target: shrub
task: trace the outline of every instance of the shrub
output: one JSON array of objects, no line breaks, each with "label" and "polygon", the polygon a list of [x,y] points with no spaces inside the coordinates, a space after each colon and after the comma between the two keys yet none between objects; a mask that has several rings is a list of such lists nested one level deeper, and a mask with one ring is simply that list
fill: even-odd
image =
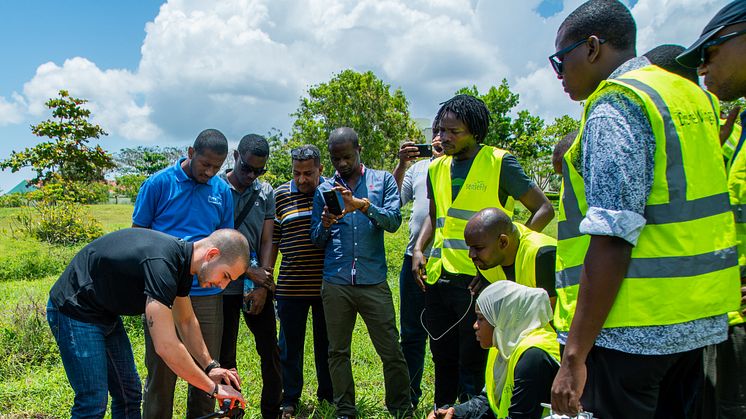
[{"label": "shrub", "polygon": [[56,202],[73,202],[83,204],[89,204],[108,203],[109,187],[105,182],[88,182],[59,180],[57,181],[48,183],[38,190],[28,193],[32,199],[37,201]]},{"label": "shrub", "polygon": [[10,208],[14,208],[21,207],[27,205],[29,200],[27,194],[17,193],[11,193],[13,194],[4,195],[0,196],[0,207]]},{"label": "shrub", "polygon": [[85,207],[79,204],[72,202],[58,201],[60,202],[38,202],[31,206],[27,207],[14,217],[19,229],[34,238],[51,244],[64,245],[72,245],[78,243],[91,241],[103,235],[103,226],[90,215]]},{"label": "shrub", "polygon": [[14,308],[3,313],[3,317],[7,322],[0,323],[0,370],[0,376],[7,377],[22,375],[26,368],[33,366],[44,366],[51,365],[57,362],[59,358],[57,347],[46,320],[46,309],[42,300],[33,298],[28,294],[17,302]]},{"label": "shrub", "polygon": [[135,174],[130,174],[128,175],[124,175],[116,178],[117,185],[117,189],[125,196],[129,198],[134,202],[139,192],[140,187],[147,177],[145,175]]}]

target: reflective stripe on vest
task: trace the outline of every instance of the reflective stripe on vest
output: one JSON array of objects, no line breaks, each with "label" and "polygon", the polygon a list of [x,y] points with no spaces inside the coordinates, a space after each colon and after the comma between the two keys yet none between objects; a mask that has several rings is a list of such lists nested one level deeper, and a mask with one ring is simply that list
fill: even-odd
[{"label": "reflective stripe on vest", "polygon": [[[534,330],[521,340],[511,355],[508,360],[507,374],[504,386],[500,391],[500,395],[499,400],[495,387],[494,373],[493,372],[494,364],[499,352],[495,347],[489,348],[487,364],[485,372],[485,385],[488,398],[491,409],[498,419],[507,418],[508,416],[515,384],[515,378],[514,373],[516,365],[525,351],[532,347],[535,347],[543,350],[559,364],[560,360],[559,346],[556,334],[551,326],[547,325],[543,328]],[[549,416],[549,410],[547,408],[542,416]]]},{"label": "reflective stripe on vest", "polygon": [[735,308],[739,302],[737,255],[733,218],[727,200],[725,178],[718,140],[718,108],[710,95],[684,79],[652,66],[625,73],[620,79],[604,81],[586,102],[580,132],[565,157],[558,229],[557,270],[556,283],[558,298],[554,321],[557,330],[568,331],[574,314],[581,272],[591,237],[579,233],[579,226],[588,208],[584,180],[572,162],[581,160],[583,126],[593,104],[610,85],[642,103],[656,140],[654,179],[645,209],[646,223],[632,252],[629,267],[604,327],[642,326],[675,324],[725,313]]},{"label": "reflective stripe on vest", "polygon": [[489,146],[482,146],[476,155],[464,182],[455,200],[452,200],[451,173],[452,156],[443,156],[431,162],[428,171],[434,194],[433,200],[436,208],[436,220],[431,252],[426,267],[428,284],[434,284],[440,277],[443,269],[454,274],[476,275],[476,269],[468,254],[468,247],[464,239],[464,229],[469,219],[480,210],[490,207],[495,207],[502,210],[512,218],[514,203],[513,197],[509,197],[504,208],[499,202],[499,183],[502,160],[507,151]]},{"label": "reflective stripe on vest", "polygon": [[[550,246],[556,247],[556,240],[549,236],[532,230],[519,223],[513,223],[520,233],[520,241],[514,263],[515,281],[520,284],[534,288],[536,287],[536,280],[535,263],[538,250],[543,247]],[[480,270],[482,276],[490,282],[507,279],[501,266],[497,266],[487,270]]]},{"label": "reflective stripe on vest", "polygon": [[[743,142],[746,138],[741,138],[736,140],[728,167],[728,190],[731,208],[734,215],[738,252],[738,259],[741,279],[746,277],[746,150],[742,149],[744,145]],[[735,325],[744,323],[744,317],[740,315],[740,311],[734,311],[729,313],[729,325]],[[739,124],[733,126],[739,128]],[[740,135],[740,128],[738,132]]]}]

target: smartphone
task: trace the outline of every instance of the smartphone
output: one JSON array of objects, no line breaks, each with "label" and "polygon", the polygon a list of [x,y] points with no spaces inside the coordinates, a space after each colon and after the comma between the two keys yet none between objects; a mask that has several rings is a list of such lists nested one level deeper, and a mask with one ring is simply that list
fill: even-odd
[{"label": "smartphone", "polygon": [[432,145],[430,144],[415,144],[415,147],[417,147],[419,153],[419,157],[432,157],[433,154],[432,149]]},{"label": "smartphone", "polygon": [[340,192],[336,190],[322,191],[322,195],[330,213],[334,215],[342,215],[345,205],[342,196]]}]

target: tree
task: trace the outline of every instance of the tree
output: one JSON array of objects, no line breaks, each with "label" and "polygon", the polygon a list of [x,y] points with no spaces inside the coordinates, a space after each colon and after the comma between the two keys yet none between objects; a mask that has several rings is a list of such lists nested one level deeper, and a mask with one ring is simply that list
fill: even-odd
[{"label": "tree", "polygon": [[554,190],[558,190],[561,180],[560,176],[554,173],[554,169],[551,163],[551,156],[554,146],[568,134],[579,129],[580,125],[579,121],[566,114],[561,117],[555,118],[554,122],[543,129],[540,136],[545,144],[550,147],[536,159],[525,165],[524,168],[529,174],[539,187],[545,190],[551,185]]},{"label": "tree", "polygon": [[[347,126],[357,130],[363,149],[361,159],[365,164],[375,168],[388,169],[393,168],[400,143],[410,139],[420,140],[422,135],[414,122],[410,117],[407,100],[403,92],[399,89],[391,91],[390,86],[379,79],[371,72],[359,73],[352,70],[345,70],[333,77],[330,81],[309,88],[307,97],[301,97],[299,108],[291,115],[296,118],[293,126],[290,141],[295,144],[314,144],[323,151],[327,149],[326,143],[330,132],[334,129]],[[327,173],[333,170],[327,153],[322,152],[322,157]]]},{"label": "tree", "polygon": [[117,165],[117,170],[124,175],[136,174],[138,175],[149,176],[170,165],[174,164],[175,161],[185,154],[185,149],[177,147],[140,146],[133,148],[124,148],[117,152],[114,157]]},{"label": "tree", "polygon": [[52,118],[31,127],[32,133],[40,137],[49,137],[51,141],[42,142],[31,148],[27,148],[20,152],[13,151],[10,157],[0,163],[0,168],[16,172],[24,167],[31,166],[37,173],[31,183],[66,182],[84,182],[101,181],[106,170],[116,167],[111,156],[98,145],[89,146],[89,139],[108,134],[100,127],[88,121],[91,111],[81,107],[87,100],[71,97],[66,90],[60,90],[58,98],[53,98],[46,102],[46,106],[52,110]]}]

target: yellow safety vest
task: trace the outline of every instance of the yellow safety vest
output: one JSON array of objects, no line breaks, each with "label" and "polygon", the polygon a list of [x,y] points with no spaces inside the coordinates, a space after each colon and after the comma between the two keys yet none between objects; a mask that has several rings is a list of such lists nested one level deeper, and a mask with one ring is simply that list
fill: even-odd
[{"label": "yellow safety vest", "polygon": [[[493,370],[496,359],[499,353],[498,349],[494,347],[490,348],[485,373],[486,390],[491,409],[495,414],[498,419],[507,418],[509,413],[513,392],[515,386],[514,377],[515,368],[518,362],[525,351],[532,347],[538,348],[544,351],[548,354],[559,364],[560,360],[559,346],[556,333],[549,325],[545,325],[544,327],[533,331],[523,339],[519,343],[508,359],[507,374],[505,382],[498,400],[496,396],[495,385]],[[550,414],[549,409],[545,409],[543,417]]]},{"label": "yellow safety vest", "polygon": [[631,261],[612,308],[604,324],[604,328],[675,324],[726,313],[738,307],[740,298],[735,227],[728,203],[726,180],[718,138],[719,125],[717,100],[686,80],[651,65],[622,74],[621,78],[603,81],[586,102],[580,132],[565,157],[558,229],[557,268],[556,286],[558,296],[554,324],[558,331],[568,332],[575,312],[581,272],[591,236],[579,233],[579,226],[587,211],[584,180],[572,162],[580,160],[582,131],[589,109],[607,87],[614,86],[641,101],[652,128],[656,143],[653,185],[644,212],[646,223],[631,254]]},{"label": "yellow safety vest", "polygon": [[[516,283],[530,287],[536,288],[536,283],[535,262],[537,253],[540,248],[548,246],[552,246],[556,247],[557,241],[553,238],[542,233],[534,231],[519,223],[514,223],[520,234],[520,241],[516,255],[514,266]],[[503,280],[507,279],[505,274],[501,266],[497,266],[487,270],[479,270],[483,277],[491,283],[499,280]]]},{"label": "yellow safety vest", "polygon": [[476,155],[464,182],[455,200],[452,200],[451,173],[452,156],[443,156],[430,163],[429,176],[433,190],[436,213],[436,222],[431,252],[426,267],[428,284],[434,284],[440,278],[442,269],[454,274],[476,275],[476,269],[468,254],[468,248],[464,239],[464,229],[469,219],[480,210],[490,207],[499,208],[512,218],[514,206],[513,198],[509,197],[505,206],[501,206],[498,195],[502,160],[507,151],[489,146],[482,146]]},{"label": "yellow safety vest", "polygon": [[[746,277],[746,150],[741,149],[744,145],[741,146],[735,154],[736,147],[732,150],[728,166],[728,189],[731,207],[735,220],[736,236],[738,243],[738,260],[741,279]],[[733,311],[728,313],[730,326],[744,323],[744,317],[740,315],[740,311]],[[735,144],[739,145],[739,140],[736,138]],[[725,149],[728,142],[722,147]],[[738,124],[733,127],[740,127]]]},{"label": "yellow safety vest", "polygon": [[[731,164],[730,161],[733,156],[736,147],[739,141],[741,135],[742,129],[741,125],[737,123],[734,123],[732,132],[728,139],[723,143],[722,148],[723,155],[725,159],[729,161],[729,165]],[[721,126],[726,122],[725,118],[720,120]]]}]

